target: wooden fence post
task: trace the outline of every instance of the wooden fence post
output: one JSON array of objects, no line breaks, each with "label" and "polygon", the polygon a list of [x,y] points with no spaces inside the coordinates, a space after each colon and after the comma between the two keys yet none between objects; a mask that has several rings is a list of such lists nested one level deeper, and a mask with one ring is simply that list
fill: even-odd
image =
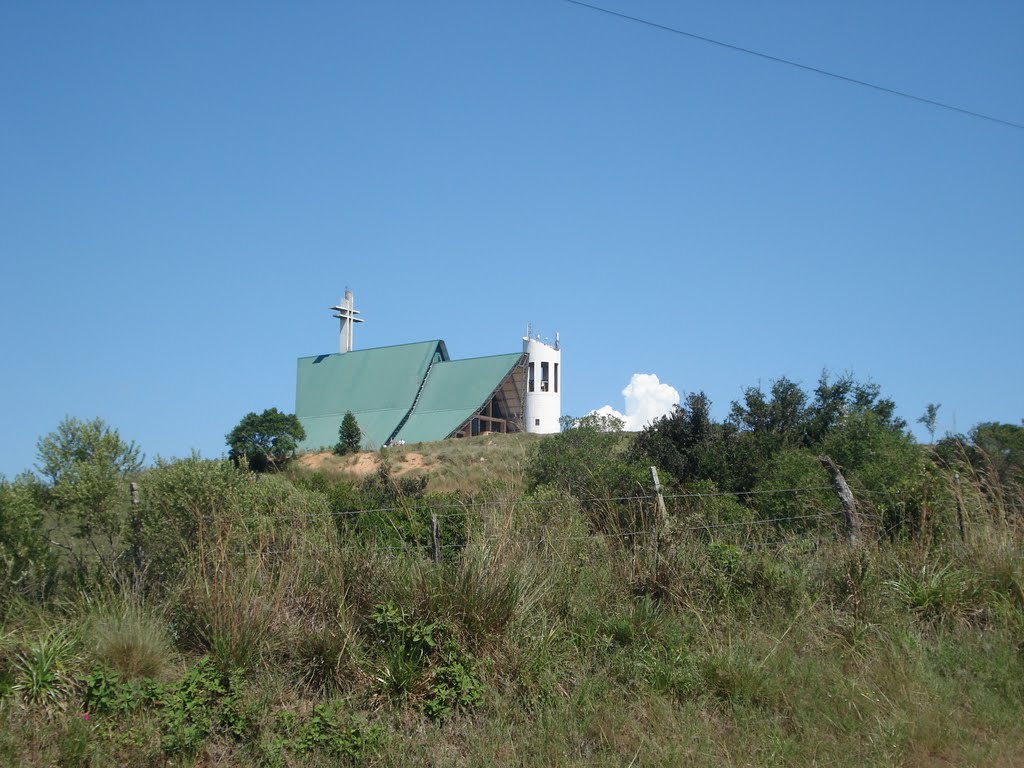
[{"label": "wooden fence post", "polygon": [[440,562],[441,556],[441,548],[439,524],[436,512],[432,512],[431,517],[431,555],[432,561],[436,564]]},{"label": "wooden fence post", "polygon": [[661,548],[663,531],[667,522],[667,512],[659,477],[657,470],[655,466],[650,467],[656,495],[658,508],[658,512],[656,522],[656,538],[657,548],[660,553]]},{"label": "wooden fence post", "polygon": [[139,489],[137,482],[130,482],[129,486],[131,510],[132,547],[135,588],[141,587],[141,582],[144,565],[144,554],[142,544],[142,523],[140,509]]},{"label": "wooden fence post", "polygon": [[839,468],[828,455],[819,455],[816,460],[829,472],[833,486],[839,498],[845,519],[847,540],[850,545],[857,545],[859,538],[859,524],[854,497],[846,481]]}]

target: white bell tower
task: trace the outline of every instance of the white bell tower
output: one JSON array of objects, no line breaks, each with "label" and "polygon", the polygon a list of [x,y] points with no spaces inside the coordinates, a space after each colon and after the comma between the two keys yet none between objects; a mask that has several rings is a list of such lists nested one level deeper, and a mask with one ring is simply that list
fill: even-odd
[{"label": "white bell tower", "polygon": [[533,336],[532,326],[528,326],[527,333],[523,338],[523,352],[528,355],[528,374],[524,423],[524,431],[531,433],[547,434],[560,432],[561,400],[561,359],[559,335],[556,333],[553,346],[541,340],[540,334]]}]

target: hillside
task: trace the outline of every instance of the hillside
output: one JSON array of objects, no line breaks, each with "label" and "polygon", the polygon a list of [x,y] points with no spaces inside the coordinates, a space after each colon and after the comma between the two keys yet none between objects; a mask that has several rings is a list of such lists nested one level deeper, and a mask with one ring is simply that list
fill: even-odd
[{"label": "hillside", "polygon": [[[70,465],[51,487],[25,478],[0,485],[0,545],[5,565],[0,605],[0,764],[15,766],[571,766],[899,766],[1024,764],[1024,503],[1013,453],[985,454],[980,438],[947,459],[886,429],[873,432],[855,423],[829,444],[849,477],[861,528],[851,545],[834,492],[810,449],[783,447],[759,456],[760,475],[750,490],[722,490],[713,482],[670,473],[673,456],[662,452],[665,512],[650,489],[650,453],[666,447],[585,423],[557,437],[492,436],[341,457],[304,456],[282,472],[261,474],[199,457],[163,462],[104,486],[99,465]],[[735,471],[745,457],[731,446],[730,465],[693,463],[709,472]],[[686,441],[675,444],[715,455],[715,440]]]},{"label": "hillside", "polygon": [[302,455],[295,461],[296,469],[308,472],[322,472],[330,476],[355,481],[361,480],[377,472],[383,459],[388,461],[395,476],[423,476],[427,478],[427,491],[440,493],[456,491],[472,494],[496,484],[520,481],[527,465],[530,448],[536,446],[542,436],[523,433],[515,434],[493,434],[440,442],[412,444],[342,456],[337,456],[329,452]]}]

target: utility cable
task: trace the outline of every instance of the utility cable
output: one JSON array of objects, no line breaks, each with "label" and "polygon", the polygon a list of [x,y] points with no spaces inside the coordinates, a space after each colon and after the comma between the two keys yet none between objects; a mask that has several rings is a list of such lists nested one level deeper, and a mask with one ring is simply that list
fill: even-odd
[{"label": "utility cable", "polygon": [[936,107],[992,122],[1020,130],[1024,130],[1024,124],[1015,122],[902,91],[819,68],[687,31],[578,0],[562,0],[567,3],[622,19],[637,23],[737,52],[793,67],[820,75]]}]

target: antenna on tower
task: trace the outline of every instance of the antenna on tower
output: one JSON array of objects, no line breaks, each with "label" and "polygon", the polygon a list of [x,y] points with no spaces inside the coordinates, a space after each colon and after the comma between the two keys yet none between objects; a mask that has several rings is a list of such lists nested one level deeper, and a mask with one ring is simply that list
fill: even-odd
[{"label": "antenna on tower", "polygon": [[346,287],[343,297],[337,305],[329,308],[337,314],[332,315],[339,320],[339,353],[351,352],[353,348],[353,332],[354,324],[364,322],[364,320],[358,317],[359,311],[354,309],[354,294]]}]

